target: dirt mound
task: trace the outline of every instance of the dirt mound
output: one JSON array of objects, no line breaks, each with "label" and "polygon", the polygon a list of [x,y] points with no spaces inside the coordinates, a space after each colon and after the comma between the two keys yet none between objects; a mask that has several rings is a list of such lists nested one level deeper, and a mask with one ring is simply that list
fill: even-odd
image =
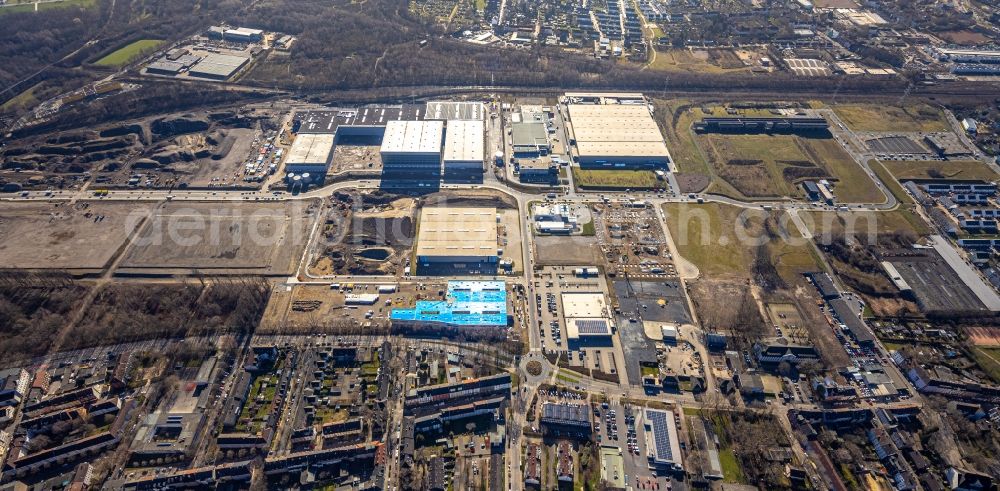
[{"label": "dirt mound", "polygon": [[209,129],[209,123],[207,120],[193,117],[180,117],[171,119],[159,119],[152,122],[151,127],[152,132],[161,138],[202,131]]},{"label": "dirt mound", "polygon": [[46,142],[50,144],[59,145],[69,143],[79,143],[87,141],[94,138],[95,134],[92,132],[65,132],[46,140]]},{"label": "dirt mound", "polygon": [[219,134],[211,134],[206,137],[206,142],[214,147],[214,150],[210,152],[210,157],[214,160],[220,160],[226,157],[231,151],[236,142],[236,138],[232,136],[228,136],[225,132],[219,132]]},{"label": "dirt mound", "polygon": [[762,160],[750,159],[731,159],[726,162],[727,165],[740,166],[750,166],[762,164],[763,162]]},{"label": "dirt mound", "polygon": [[711,184],[711,179],[709,176],[701,174],[689,174],[681,173],[675,175],[681,193],[696,193],[704,191]]},{"label": "dirt mound", "polygon": [[196,159],[196,154],[188,149],[184,149],[174,146],[168,146],[150,156],[150,159],[157,162],[162,165],[168,165],[177,162],[189,162]]},{"label": "dirt mound", "polygon": [[793,183],[805,179],[821,179],[831,177],[823,168],[815,167],[787,167],[783,169],[782,173],[785,180]]},{"label": "dirt mound", "polygon": [[129,125],[124,125],[106,129],[100,133],[100,137],[109,137],[124,136],[130,134],[134,134],[144,139],[144,131],[142,126],[137,124],[131,124]]},{"label": "dirt mound", "polygon": [[132,167],[135,169],[151,169],[158,168],[162,165],[160,163],[154,160],[146,158],[141,158],[132,163]]}]

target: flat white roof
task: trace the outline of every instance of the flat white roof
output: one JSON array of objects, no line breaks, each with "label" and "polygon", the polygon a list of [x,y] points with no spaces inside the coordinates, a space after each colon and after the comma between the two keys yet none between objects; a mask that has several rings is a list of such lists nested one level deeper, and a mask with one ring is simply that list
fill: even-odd
[{"label": "flat white roof", "polygon": [[445,133],[444,156],[444,161],[479,162],[484,162],[484,122],[477,120],[454,120],[448,121]]},{"label": "flat white roof", "polygon": [[568,104],[567,109],[579,156],[586,157],[662,157],[669,159],[670,155],[660,130],[646,104]]},{"label": "flat white roof", "polygon": [[644,95],[641,93],[628,93],[606,92],[568,92],[563,95],[569,98],[593,98],[595,97],[617,99],[644,99]]},{"label": "flat white roof", "polygon": [[580,157],[661,157],[669,159],[669,152],[665,144],[661,142],[584,142],[582,143],[578,141],[577,146]]},{"label": "flat white roof", "polygon": [[604,318],[609,317],[606,301],[603,293],[562,293],[562,301],[564,317],[569,318]]},{"label": "flat white roof", "polygon": [[384,153],[403,153],[436,154],[441,154],[441,142],[444,129],[444,121],[403,121],[395,120],[387,122],[384,136],[380,151]]},{"label": "flat white roof", "polygon": [[459,208],[455,207],[426,207],[421,210],[416,253],[418,257],[489,257],[498,255],[498,232],[496,208],[476,207]]},{"label": "flat white roof", "polygon": [[264,30],[243,27],[239,27],[234,29],[227,29],[225,33],[235,33],[241,35],[259,35],[263,34]]},{"label": "flat white roof", "polygon": [[562,306],[567,332],[567,337],[572,340],[578,339],[583,335],[610,335],[613,326],[610,309],[603,293],[579,292],[561,293]]},{"label": "flat white roof", "polygon": [[286,164],[328,164],[334,147],[335,135],[331,134],[301,134],[296,137],[287,155]]}]

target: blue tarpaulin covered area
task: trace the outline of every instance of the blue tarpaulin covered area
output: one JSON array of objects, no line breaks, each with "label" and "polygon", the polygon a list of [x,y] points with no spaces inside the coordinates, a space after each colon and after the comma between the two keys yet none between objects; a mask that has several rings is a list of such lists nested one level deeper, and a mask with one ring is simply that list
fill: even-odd
[{"label": "blue tarpaulin covered area", "polygon": [[501,281],[449,281],[446,300],[442,301],[417,301],[414,309],[393,309],[390,316],[392,320],[449,324],[457,326],[507,326],[507,296],[505,284]]}]

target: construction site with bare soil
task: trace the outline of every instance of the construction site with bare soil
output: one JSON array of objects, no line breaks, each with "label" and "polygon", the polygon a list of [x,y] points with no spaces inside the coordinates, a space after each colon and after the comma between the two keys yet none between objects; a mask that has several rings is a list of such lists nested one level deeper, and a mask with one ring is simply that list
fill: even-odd
[{"label": "construction site with bare soil", "polygon": [[[414,258],[412,252],[416,241],[419,210],[425,207],[440,207],[463,208],[482,206],[496,207],[501,215],[501,230],[509,231],[519,230],[516,217],[517,203],[507,195],[485,191],[440,192],[420,197],[413,197],[380,191],[353,193],[345,191],[336,193],[329,199],[318,232],[311,245],[308,273],[309,277],[340,276],[401,276],[407,274]],[[519,233],[518,240],[506,239],[508,245],[519,248]]]},{"label": "construction site with bare soil", "polygon": [[319,253],[310,261],[309,276],[347,275],[391,275],[402,274],[404,269],[409,263],[409,251],[414,242],[417,200],[413,198],[381,193],[370,193],[358,196],[338,192],[331,198],[329,207],[325,211],[324,220],[314,245]]}]

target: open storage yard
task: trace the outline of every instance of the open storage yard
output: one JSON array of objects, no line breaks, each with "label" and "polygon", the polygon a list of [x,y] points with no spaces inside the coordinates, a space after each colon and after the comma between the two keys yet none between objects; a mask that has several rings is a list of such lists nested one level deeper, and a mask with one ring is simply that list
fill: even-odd
[{"label": "open storage yard", "polygon": [[32,269],[56,269],[82,273],[105,268],[122,248],[132,233],[146,218],[152,208],[150,204],[132,204],[92,203],[88,202],[75,204],[21,203],[5,203],[0,212],[0,253],[4,258],[4,267]]},{"label": "open storage yard", "polygon": [[168,204],[159,209],[144,227],[136,242],[130,249],[117,273],[161,275],[197,271],[212,271],[218,274],[240,274],[287,275],[293,273],[315,218],[315,203],[303,201],[283,203],[202,203]]}]

